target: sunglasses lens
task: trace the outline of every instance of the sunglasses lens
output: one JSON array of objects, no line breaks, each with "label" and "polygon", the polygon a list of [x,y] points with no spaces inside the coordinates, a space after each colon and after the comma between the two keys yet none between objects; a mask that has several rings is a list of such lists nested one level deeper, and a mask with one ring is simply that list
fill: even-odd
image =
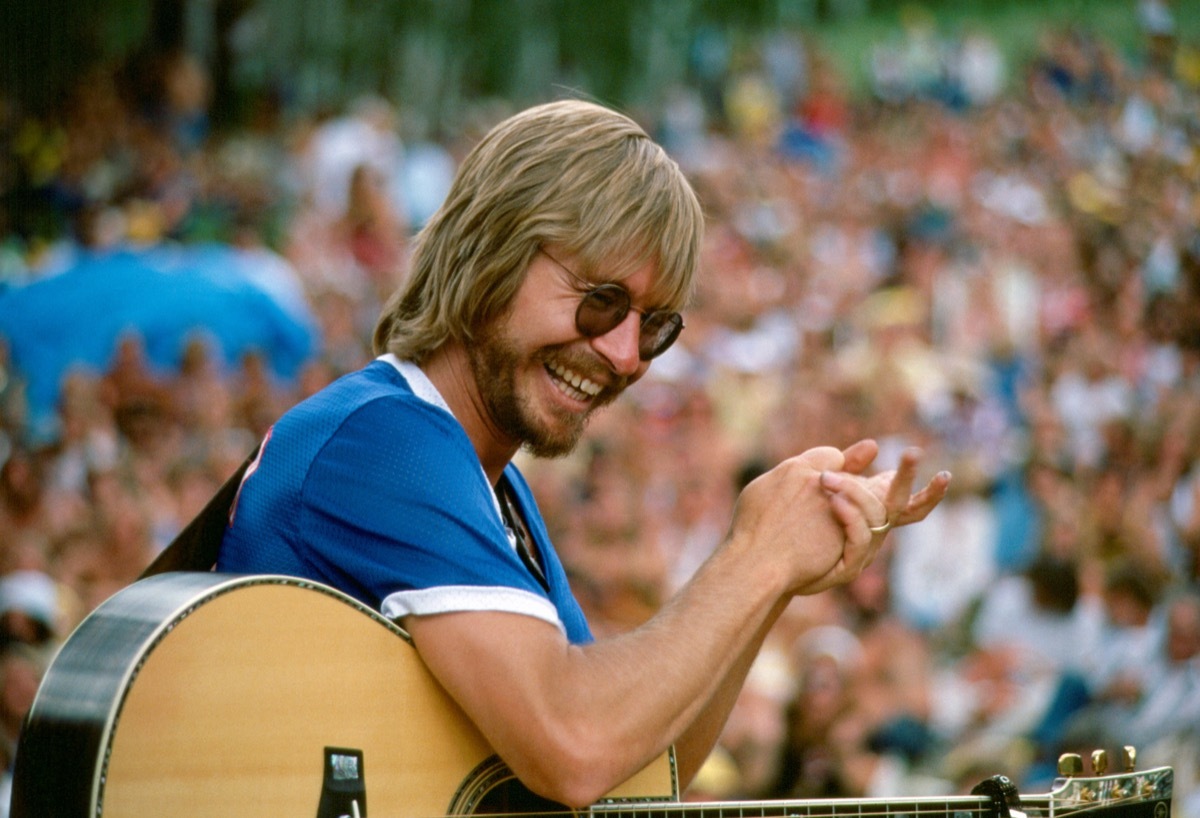
[{"label": "sunglasses lens", "polygon": [[595,337],[605,334],[620,324],[628,313],[630,308],[630,298],[627,291],[617,285],[601,285],[587,293],[580,302],[576,315],[577,329],[587,337]]},{"label": "sunglasses lens", "polygon": [[678,337],[683,327],[682,317],[676,312],[659,311],[647,314],[642,321],[639,345],[639,357],[644,361],[648,361],[666,351]]}]

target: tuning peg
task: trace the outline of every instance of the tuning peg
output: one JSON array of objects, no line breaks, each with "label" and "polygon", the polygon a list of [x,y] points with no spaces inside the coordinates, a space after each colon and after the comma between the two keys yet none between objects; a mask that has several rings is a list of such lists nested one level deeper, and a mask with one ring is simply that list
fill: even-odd
[{"label": "tuning peg", "polygon": [[1097,749],[1092,752],[1091,757],[1091,763],[1093,774],[1097,776],[1101,776],[1105,775],[1108,765],[1108,759],[1106,750],[1102,749]]},{"label": "tuning peg", "polygon": [[1081,756],[1076,753],[1065,753],[1060,756],[1058,762],[1058,771],[1061,776],[1071,777],[1081,775],[1083,770],[1083,765]]},{"label": "tuning peg", "polygon": [[1124,772],[1132,772],[1136,769],[1137,751],[1135,747],[1131,745],[1125,745],[1122,750],[1122,766]]}]

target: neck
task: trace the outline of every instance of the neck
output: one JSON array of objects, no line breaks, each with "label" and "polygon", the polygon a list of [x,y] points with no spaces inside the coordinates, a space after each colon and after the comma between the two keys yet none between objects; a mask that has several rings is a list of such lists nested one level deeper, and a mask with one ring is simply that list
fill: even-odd
[{"label": "neck", "polygon": [[455,417],[466,431],[490,484],[496,485],[505,467],[513,459],[521,444],[503,434],[493,422],[483,403],[465,348],[459,342],[449,342],[431,355],[420,367],[440,393]]}]

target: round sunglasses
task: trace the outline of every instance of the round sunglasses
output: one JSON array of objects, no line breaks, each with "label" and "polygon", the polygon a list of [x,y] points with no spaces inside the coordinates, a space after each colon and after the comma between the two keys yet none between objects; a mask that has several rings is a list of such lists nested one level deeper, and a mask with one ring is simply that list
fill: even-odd
[{"label": "round sunglasses", "polygon": [[641,315],[638,348],[640,361],[649,361],[666,351],[675,341],[684,327],[682,316],[679,312],[664,310],[641,311],[632,305],[632,298],[628,290],[621,285],[613,282],[594,284],[585,280],[541,247],[539,251],[581,284],[590,288],[583,293],[575,315],[576,328],[584,337],[593,338],[606,334],[622,323],[631,310]]}]

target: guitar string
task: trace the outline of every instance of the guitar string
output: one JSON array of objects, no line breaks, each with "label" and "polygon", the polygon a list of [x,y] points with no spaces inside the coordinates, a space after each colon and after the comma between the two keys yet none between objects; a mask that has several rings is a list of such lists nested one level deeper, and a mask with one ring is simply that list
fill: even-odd
[{"label": "guitar string", "polygon": [[[645,805],[614,807],[603,805],[574,812],[567,810],[556,812],[540,811],[532,814],[542,818],[555,818],[571,816],[590,816],[594,818],[601,816],[612,816],[616,818],[635,818],[660,814],[694,813],[698,815],[747,816],[754,818],[838,818],[853,816],[857,818],[904,818],[908,816],[934,816],[991,815],[995,810],[978,808],[966,809],[927,809],[884,811],[859,811],[851,808],[838,812],[808,812],[802,809],[784,809],[773,807],[768,809],[721,806],[699,807],[693,804],[683,804],[676,807],[662,808]],[[482,815],[488,818],[530,818],[531,812],[494,813],[489,812],[476,815],[446,816],[440,818],[477,818]]]},{"label": "guitar string", "polygon": [[[864,811],[848,806],[832,811],[813,811],[792,807],[723,805],[703,806],[683,802],[683,804],[659,805],[616,806],[600,805],[576,811],[536,812],[538,818],[554,818],[572,816],[627,818],[648,818],[662,814],[696,813],[698,817],[710,813],[719,814],[724,818],[749,816],[759,818],[870,818],[904,818],[910,816],[982,816],[996,812],[990,808],[976,807],[961,808],[929,807],[900,810]],[[530,818],[530,812],[488,812],[484,813],[467,813],[460,816],[445,816],[439,818]]]},{"label": "guitar string", "polygon": [[[602,816],[650,816],[660,814],[673,815],[683,813],[753,816],[764,818],[795,816],[799,818],[835,818],[853,816],[857,818],[917,816],[932,815],[954,816],[991,814],[995,811],[982,805],[956,808],[938,804],[918,805],[911,809],[861,810],[849,804],[843,807],[817,809],[794,804],[789,806],[768,802],[737,802],[706,804],[695,802],[680,803],[601,804],[575,811],[564,809],[556,812],[541,811],[534,813],[541,818],[556,818],[560,816],[586,815],[595,818]],[[490,812],[477,814],[486,818],[530,818],[530,812]],[[443,816],[440,818],[471,818],[476,814],[468,813],[460,816]]]},{"label": "guitar string", "polygon": [[[912,808],[894,807],[877,810],[862,810],[851,801],[843,806],[815,803],[809,806],[797,803],[777,802],[735,802],[706,804],[697,802],[625,804],[599,804],[587,809],[536,813],[543,818],[556,818],[560,816],[614,816],[651,816],[657,814],[671,814],[692,813],[700,815],[714,814],[728,817],[736,814],[740,818],[847,818],[904,818],[908,816],[930,816],[993,815],[996,811],[984,800],[977,806],[936,801],[905,805]],[[1064,816],[1090,812],[1151,800],[1136,794],[1087,802],[1077,805],[1059,804],[1055,815]],[[1033,817],[1049,815],[1050,804],[1023,803],[1020,810]],[[531,818],[528,812],[487,813],[487,818]],[[442,818],[468,818],[468,816],[445,816]]]}]

